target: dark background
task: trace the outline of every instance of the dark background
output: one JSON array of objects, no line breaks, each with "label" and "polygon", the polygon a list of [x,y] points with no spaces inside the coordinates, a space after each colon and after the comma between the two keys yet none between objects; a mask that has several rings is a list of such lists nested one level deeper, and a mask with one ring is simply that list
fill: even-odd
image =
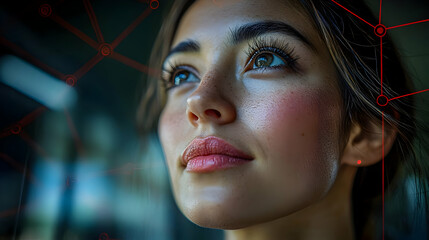
[{"label": "dark background", "polygon": [[[51,75],[55,81],[65,83],[66,75],[79,73],[72,89],[77,100],[64,109],[43,109],[40,101],[5,83],[0,74],[0,239],[108,239],[162,239],[221,239],[222,231],[201,228],[187,220],[178,210],[172,197],[166,168],[156,136],[148,136],[148,151],[142,152],[143,147],[136,130],[135,113],[142,91],[142,80],[149,72],[147,68],[148,58],[158,29],[167,13],[172,1],[159,1],[159,6],[152,2],[152,10],[137,23],[140,15],[151,8],[150,1],[141,0],[109,1],[94,0],[88,1],[95,14],[105,42],[110,44],[134,22],[136,27],[126,35],[110,56],[100,57],[96,46],[92,46],[62,26],[52,16],[57,16],[97,43],[97,38],[83,1],[60,0],[56,1],[2,1],[0,7],[0,59],[13,55]],[[429,21],[388,31],[395,41],[418,90],[429,89]],[[418,0],[409,1],[391,0],[383,2],[382,22],[388,27],[429,18],[429,4]],[[41,83],[40,75],[28,75],[30,90],[48,95],[55,95],[55,90]],[[429,97],[427,92],[416,96],[421,111],[418,115],[422,122],[427,123],[427,105]],[[84,71],[77,71],[98,55],[100,60]],[[39,7],[49,5],[52,11],[50,17],[43,17],[44,12]],[[369,1],[377,15],[379,1]],[[27,70],[18,68],[12,70],[25,74]]]}]

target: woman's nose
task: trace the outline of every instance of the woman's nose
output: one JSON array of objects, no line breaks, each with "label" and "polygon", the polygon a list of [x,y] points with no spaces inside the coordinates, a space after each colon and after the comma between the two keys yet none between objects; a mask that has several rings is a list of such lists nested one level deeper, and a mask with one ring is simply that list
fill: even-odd
[{"label": "woman's nose", "polygon": [[222,125],[230,123],[235,121],[236,117],[236,109],[233,103],[224,97],[225,92],[217,88],[215,84],[211,84],[206,82],[201,82],[197,89],[187,98],[187,107],[186,111],[187,117],[189,121],[193,126],[197,127],[201,124],[213,123],[218,125]]}]

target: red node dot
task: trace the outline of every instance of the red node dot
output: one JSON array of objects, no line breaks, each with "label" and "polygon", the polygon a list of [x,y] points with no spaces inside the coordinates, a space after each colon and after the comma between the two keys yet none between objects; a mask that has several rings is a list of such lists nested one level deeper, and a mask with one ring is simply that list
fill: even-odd
[{"label": "red node dot", "polygon": [[107,233],[101,233],[99,236],[99,240],[109,240],[109,237]]},{"label": "red node dot", "polygon": [[74,86],[76,84],[77,80],[75,76],[71,75],[66,75],[65,78],[66,83],[70,86]]},{"label": "red node dot", "polygon": [[13,126],[11,130],[10,130],[12,134],[16,134],[16,135],[21,133],[22,129],[22,126],[18,124],[17,123],[14,127]]},{"label": "red node dot", "polygon": [[377,98],[377,104],[380,106],[386,106],[388,104],[389,100],[385,95],[379,95]]},{"label": "red node dot", "polygon": [[359,165],[363,162],[360,160],[358,160],[357,163]]},{"label": "red node dot", "polygon": [[375,26],[374,30],[375,34],[379,37],[383,37],[386,33],[386,29],[387,30],[385,26],[383,24],[379,24]]},{"label": "red node dot", "polygon": [[108,56],[111,55],[113,50],[110,44],[106,43],[104,43],[100,45],[99,50],[100,54],[104,56]]},{"label": "red node dot", "polygon": [[48,4],[42,4],[39,8],[39,14],[43,17],[49,17],[52,13],[52,9],[50,5]]},{"label": "red node dot", "polygon": [[159,6],[159,1],[157,0],[151,0],[150,3],[150,7],[153,9],[157,9]]}]

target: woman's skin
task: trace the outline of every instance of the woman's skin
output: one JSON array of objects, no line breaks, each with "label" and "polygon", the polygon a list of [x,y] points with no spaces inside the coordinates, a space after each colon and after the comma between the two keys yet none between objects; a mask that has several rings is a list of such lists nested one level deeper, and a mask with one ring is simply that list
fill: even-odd
[{"label": "woman's skin", "polygon": [[[183,41],[192,40],[199,43],[199,51],[176,52],[168,57],[164,66],[168,69],[169,63],[188,66],[187,70],[195,75],[190,81],[168,91],[168,101],[162,112],[158,128],[161,142],[168,167],[175,199],[180,209],[189,220],[203,227],[226,229],[226,240],[279,239],[353,239],[353,227],[351,211],[351,189],[357,167],[372,165],[381,160],[382,141],[381,126],[371,123],[373,134],[364,136],[359,125],[353,125],[346,143],[340,139],[345,133],[340,127],[343,107],[335,67],[327,49],[310,20],[296,5],[288,1],[272,0],[239,0],[218,2],[199,0],[189,8],[181,20],[172,44],[172,49]],[[291,34],[267,32],[258,38],[273,38],[288,44],[297,60],[298,72],[283,68],[267,68],[262,71],[249,62],[247,55],[249,42],[253,39],[247,39],[235,45],[231,43],[231,32],[238,27],[262,21],[280,21],[294,27],[304,38]],[[192,139],[214,135],[225,140],[237,148],[254,157],[253,161],[240,166],[208,173],[187,172],[180,161],[183,152]],[[384,136],[384,153],[388,154],[396,134],[394,130]],[[274,53],[277,64],[287,62]],[[200,82],[191,82],[197,77]]]}]

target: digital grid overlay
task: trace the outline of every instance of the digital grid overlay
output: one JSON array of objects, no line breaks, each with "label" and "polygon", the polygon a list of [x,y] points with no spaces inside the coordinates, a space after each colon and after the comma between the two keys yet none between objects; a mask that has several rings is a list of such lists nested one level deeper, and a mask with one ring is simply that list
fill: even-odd
[{"label": "digital grid overlay", "polygon": [[[19,46],[0,35],[0,44],[12,51],[14,55],[18,56],[26,60],[33,65],[58,79],[62,80],[68,85],[72,87],[76,85],[79,81],[85,75],[101,61],[105,58],[110,58],[122,63],[144,74],[157,76],[159,73],[145,65],[123,55],[115,51],[116,47],[152,12],[157,10],[160,4],[158,0],[149,0],[141,1],[148,4],[146,9],[132,22],[111,42],[106,42],[104,38],[95,13],[89,0],[83,0],[84,7],[96,36],[96,41],[55,13],[55,9],[52,4],[45,3],[38,6],[37,10],[40,17],[48,19],[54,22],[72,34],[76,36],[93,49],[97,50],[96,54],[73,73],[63,73],[53,68],[34,57],[29,53]],[[374,29],[374,33],[380,40],[380,95],[377,97],[376,101],[379,106],[385,106],[391,101],[401,98],[429,91],[429,89],[425,89],[399,96],[388,98],[383,94],[383,38],[388,30],[395,29],[422,23],[429,22],[429,18],[389,27],[382,24],[381,18],[382,14],[382,0],[379,1],[378,24],[371,23],[360,17],[358,12],[352,12],[338,0],[331,0],[331,1],[369,26]],[[18,121],[0,131],[0,138],[6,138],[12,135],[16,135],[21,138],[41,156],[47,156],[46,152],[30,135],[26,133],[25,128],[41,115],[48,110],[44,105],[34,110]],[[25,178],[35,186],[40,184],[33,174],[24,165],[5,153],[0,153],[0,160],[23,174]],[[81,143],[80,138],[69,112],[65,109],[64,113],[66,117],[68,125],[72,134],[77,152],[83,154],[85,150]],[[382,170],[381,174],[382,180],[382,237],[384,240],[384,196],[384,114],[384,110],[382,113]],[[95,174],[89,178],[96,177],[100,175],[123,173],[128,173],[140,168],[133,164],[127,164],[120,168],[108,170],[103,173]],[[16,215],[27,206],[19,206],[18,208],[12,209],[0,209],[0,218]],[[76,179],[72,177],[66,177],[64,185],[64,189],[68,188]],[[99,235],[99,239],[104,240],[115,240],[104,232]],[[212,1],[217,5],[220,5],[214,0]],[[361,164],[361,160],[358,160],[357,164]]]}]

